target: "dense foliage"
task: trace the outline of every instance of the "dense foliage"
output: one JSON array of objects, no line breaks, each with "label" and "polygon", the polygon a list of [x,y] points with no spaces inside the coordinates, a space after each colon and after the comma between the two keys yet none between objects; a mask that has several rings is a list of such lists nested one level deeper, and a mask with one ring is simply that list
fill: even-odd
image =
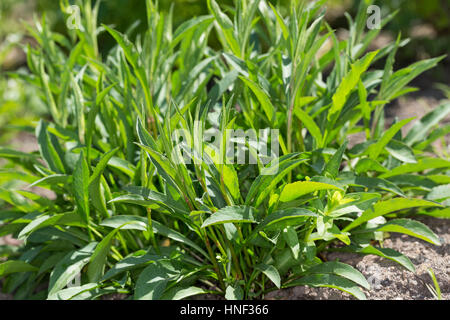
[{"label": "dense foliage", "polygon": [[[415,89],[407,86],[419,74],[435,66],[443,57],[421,61],[394,72],[395,53],[408,42],[400,38],[379,51],[367,52],[368,46],[381,30],[365,30],[367,1],[362,1],[354,21],[349,17],[349,39],[339,40],[324,19],[324,1],[293,4],[286,17],[265,0],[239,1],[225,13],[215,0],[208,0],[209,15],[189,19],[174,30],[172,13],[163,14],[151,0],[147,1],[147,31],[133,42],[128,40],[133,31],[123,34],[106,25],[97,26],[98,4],[80,0],[82,28],[70,31],[67,38],[50,30],[45,20],[37,22],[37,32],[30,28],[40,47],[26,49],[30,74],[15,74],[39,88],[53,120],[41,120],[35,129],[40,152],[26,153],[1,147],[0,156],[10,162],[1,172],[0,184],[22,181],[14,190],[0,187],[0,199],[9,204],[0,210],[0,236],[12,234],[25,243],[19,248],[2,248],[8,260],[0,265],[0,277],[6,277],[3,289],[19,299],[94,299],[109,293],[124,293],[134,299],[177,299],[210,292],[231,299],[256,299],[275,289],[302,285],[337,288],[363,300],[370,285],[361,273],[349,265],[324,259],[324,251],[337,250],[377,255],[394,261],[413,272],[415,267],[407,257],[381,245],[387,231],[403,233],[439,245],[441,240],[425,225],[410,218],[417,214],[448,217],[450,212],[450,160],[437,143],[449,133],[449,126],[439,127],[439,123],[450,111],[450,103],[445,102],[406,131],[401,129],[414,119],[396,120],[386,129],[383,106]],[[232,163],[225,152],[226,139],[217,139],[217,150],[204,140],[209,131],[232,129],[255,129],[279,129],[280,157],[268,164],[248,141],[239,143],[234,148],[250,153],[259,160],[254,164]],[[181,162],[173,132],[183,132],[184,140],[195,153],[191,162]],[[118,44],[103,58],[98,51],[98,35],[107,32]],[[219,51],[208,46],[208,40],[214,32],[222,45]],[[363,141],[349,147],[348,139],[361,134]],[[42,189],[51,190],[54,200],[42,195]],[[372,68],[375,62],[385,62],[382,70]],[[277,160],[278,168],[267,174]],[[393,16],[389,16],[382,21],[383,27]]]}]

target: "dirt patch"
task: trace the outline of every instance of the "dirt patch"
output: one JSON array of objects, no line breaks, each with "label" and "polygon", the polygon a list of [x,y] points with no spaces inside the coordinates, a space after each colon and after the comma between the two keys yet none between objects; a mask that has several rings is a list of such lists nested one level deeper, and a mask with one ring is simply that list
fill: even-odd
[{"label": "dirt patch", "polygon": [[[362,256],[356,254],[332,252],[326,256],[329,261],[338,260],[353,266],[361,272],[372,285],[371,291],[363,290],[369,300],[427,300],[434,299],[426,284],[433,286],[427,269],[432,268],[439,283],[443,299],[450,300],[450,220],[431,218],[418,218],[440,237],[442,245],[436,246],[422,240],[404,235],[392,233],[389,238],[384,241],[384,247],[396,250],[409,257],[416,269],[415,273],[410,272],[394,262],[374,255]],[[353,297],[336,289],[324,288],[295,287],[289,289],[275,291],[266,295],[265,299],[298,300],[344,300],[353,299]]]}]

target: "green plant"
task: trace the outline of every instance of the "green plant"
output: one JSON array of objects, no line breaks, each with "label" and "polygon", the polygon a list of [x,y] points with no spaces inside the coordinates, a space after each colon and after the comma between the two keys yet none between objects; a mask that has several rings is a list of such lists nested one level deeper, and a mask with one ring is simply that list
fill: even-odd
[{"label": "green plant", "polygon": [[[28,154],[3,148],[0,155],[15,166],[1,171],[2,177],[52,191],[55,199],[49,200],[34,189],[0,190],[0,198],[10,205],[0,211],[0,235],[12,234],[26,243],[0,266],[0,276],[7,276],[4,287],[18,298],[95,299],[107,293],[120,292],[136,299],[179,299],[202,293],[216,293],[231,299],[254,299],[278,288],[302,285],[337,288],[364,300],[362,289],[370,287],[363,275],[348,264],[324,260],[324,251],[339,250],[383,256],[414,272],[412,261],[397,251],[376,246],[386,232],[401,232],[440,245],[438,237],[424,224],[407,218],[415,213],[444,217],[449,217],[448,189],[450,161],[429,153],[432,143],[447,134],[437,123],[450,112],[448,101],[413,125],[405,136],[400,129],[413,119],[397,121],[385,131],[383,106],[399,96],[414,90],[406,85],[420,73],[436,65],[441,58],[422,61],[394,73],[394,53],[407,42],[399,40],[379,51],[366,53],[367,46],[380,30],[364,31],[367,0],[363,2],[354,22],[349,16],[350,38],[340,42],[323,19],[324,1],[293,4],[287,18],[266,1],[240,1],[225,14],[214,0],[208,1],[210,15],[193,18],[172,31],[172,13],[162,14],[151,0],[147,0],[148,30],[132,44],[127,36],[105,25],[96,27],[98,4],[92,7],[90,1],[78,2],[82,10],[82,29],[65,38],[50,31],[44,19],[35,31],[30,28],[41,47],[27,50],[30,75],[19,75],[41,89],[53,121],[40,121],[35,130],[40,152]],[[215,128],[224,134],[227,129],[256,130],[268,128],[281,129],[280,138],[268,137],[280,142],[281,156],[270,163],[257,154],[254,144],[244,141],[231,151],[246,150],[257,158],[257,164],[229,163],[226,135],[216,136],[217,150],[205,142],[207,133]],[[97,35],[107,31],[119,44],[102,59],[98,53]],[[214,29],[223,48],[215,51],[208,46],[208,39]],[[362,132],[367,140],[349,148],[347,137]],[[195,153],[185,153],[191,161],[181,161],[180,136]],[[386,59],[384,70],[368,70],[373,62]],[[81,276],[79,285],[66,287],[77,275]]]},{"label": "green plant", "polygon": [[432,285],[426,284],[426,285],[428,289],[436,300],[442,300],[442,297],[440,287],[433,270],[434,269],[430,268],[429,267],[428,272],[433,282],[434,287],[430,286]]}]

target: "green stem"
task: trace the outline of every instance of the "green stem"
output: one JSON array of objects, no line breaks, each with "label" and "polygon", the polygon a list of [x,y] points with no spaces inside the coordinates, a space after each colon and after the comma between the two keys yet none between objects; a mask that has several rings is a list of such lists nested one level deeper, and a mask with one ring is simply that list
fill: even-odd
[{"label": "green stem", "polygon": [[203,229],[204,240],[210,259],[213,264],[213,266],[217,275],[219,283],[222,289],[225,290],[225,285],[219,266],[215,257],[212,249],[207,235],[205,230]]},{"label": "green stem", "polygon": [[160,254],[160,249],[157,243],[155,235],[153,231],[152,222],[151,212],[151,208],[147,208],[148,226],[148,233],[149,231],[151,241],[157,253]]}]

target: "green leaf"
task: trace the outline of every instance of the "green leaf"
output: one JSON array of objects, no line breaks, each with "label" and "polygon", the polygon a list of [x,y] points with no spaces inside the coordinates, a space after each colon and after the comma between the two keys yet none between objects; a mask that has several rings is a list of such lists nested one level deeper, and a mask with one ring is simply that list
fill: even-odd
[{"label": "green leaf", "polygon": [[[179,212],[185,214],[189,214],[188,209],[183,205],[185,204],[175,201],[169,196],[165,194],[152,190],[143,187],[131,186],[127,186],[123,189],[129,192],[133,195],[138,195],[142,197],[149,202],[153,203],[157,203],[175,211],[175,212]],[[112,200],[112,202],[119,201],[125,201],[126,197],[127,196],[123,196]],[[136,199],[138,198],[132,198],[129,200]]]},{"label": "green leaf", "polygon": [[243,77],[239,78],[250,88],[257,98],[269,121],[270,122],[272,122],[276,108],[272,105],[268,95],[254,82],[250,80]]},{"label": "green leaf", "polygon": [[65,184],[71,182],[73,178],[71,176],[59,174],[53,174],[55,175],[50,175],[46,177],[40,179],[36,181],[29,185],[30,189],[31,187],[42,186],[51,186],[57,184]]},{"label": "green leaf", "polygon": [[300,251],[300,245],[297,233],[293,227],[288,227],[283,230],[283,237],[290,249],[291,249],[294,259],[298,259]]},{"label": "green leaf", "polygon": [[90,178],[89,179],[89,185],[93,183],[95,180],[101,176],[109,161],[115,154],[119,149],[119,147],[116,148],[106,153],[101,159],[98,164],[95,168]]},{"label": "green leaf", "polygon": [[302,196],[316,191],[333,189],[334,190],[340,190],[339,188],[333,185],[328,184],[319,182],[305,181],[301,181],[289,184],[284,187],[281,193],[279,200],[283,202],[287,202],[292,201]]},{"label": "green leaf", "polygon": [[134,299],[139,300],[159,300],[163,294],[169,282],[170,281],[175,279],[178,274],[169,261],[162,260],[150,264],[141,272],[136,282],[134,297]]},{"label": "green leaf", "polygon": [[226,288],[225,297],[226,300],[243,300],[244,296],[244,293],[242,289],[239,285],[234,285],[236,286],[229,286]]},{"label": "green leaf", "polygon": [[370,286],[363,274],[362,274],[357,270],[351,266],[347,264],[335,261],[325,262],[308,269],[306,272],[308,274],[334,274],[341,277],[346,278],[354,282],[368,290],[370,289]]},{"label": "green leaf", "polygon": [[339,169],[341,165],[343,155],[346,149],[348,142],[349,141],[345,141],[333,155],[328,162],[324,170],[324,173],[326,173],[330,174],[332,178],[336,178],[339,172]]},{"label": "green leaf", "polygon": [[413,172],[418,173],[426,170],[442,168],[450,168],[450,161],[442,159],[436,158],[424,158],[417,161],[417,163],[401,165],[393,169],[388,172],[381,175],[380,178],[386,178],[407,173]]},{"label": "green leaf", "polygon": [[351,69],[348,73],[342,80],[339,86],[333,96],[332,99],[333,102],[331,107],[328,112],[328,121],[334,121],[333,119],[337,118],[344,106],[347,101],[349,94],[356,88],[361,76],[367,69],[376,55],[377,55],[378,51],[374,51],[369,53],[362,59],[355,62],[351,67]]},{"label": "green leaf", "polygon": [[389,171],[378,162],[372,159],[368,158],[363,158],[361,159],[360,159],[355,167],[355,170],[357,174],[365,173],[369,171],[381,172],[385,172]]},{"label": "green leaf", "polygon": [[432,216],[433,217],[446,219],[450,219],[450,207],[447,208],[439,210],[427,211],[420,211],[419,214],[424,215]]},{"label": "green leaf", "polygon": [[420,142],[419,142],[414,145],[414,149],[419,150],[423,150],[426,148],[432,143],[438,139],[442,137],[444,137],[450,134],[450,125],[442,125],[444,126],[440,126],[432,131],[430,133],[425,139]]},{"label": "green leaf", "polygon": [[205,294],[209,293],[203,289],[202,289],[198,287],[192,286],[186,288],[174,287],[168,290],[161,296],[161,300],[180,300],[197,295]]},{"label": "green leaf", "polygon": [[234,199],[237,200],[241,197],[240,196],[239,182],[237,174],[235,170],[232,166],[224,165],[223,168],[223,179],[224,183],[228,190],[231,194]]},{"label": "green leaf", "polygon": [[273,11],[276,17],[278,24],[279,24],[283,34],[284,39],[287,40],[289,37],[289,32],[288,28],[285,23],[283,19],[278,12],[274,6],[269,2],[268,3],[269,5]]},{"label": "green leaf", "polygon": [[393,261],[398,263],[404,267],[411,272],[415,272],[415,268],[409,258],[402,254],[390,248],[380,248],[369,245],[363,248],[359,248],[351,249],[352,251],[366,255],[371,254],[379,256]]},{"label": "green leaf", "polygon": [[49,283],[49,287],[48,291],[50,296],[62,289],[71,281],[80,274],[82,269],[89,261],[93,253],[96,246],[97,246],[97,241],[89,244],[83,248],[77,251],[73,251],[69,253],[57,264],[53,270],[50,275]]},{"label": "green leaf", "polygon": [[0,264],[0,277],[3,277],[10,274],[24,272],[29,272],[38,271],[39,269],[23,261],[19,260],[11,260],[1,263]]},{"label": "green leaf", "polygon": [[417,122],[414,125],[408,133],[405,139],[406,144],[410,146],[427,136],[427,132],[434,126],[436,125],[447,116],[450,112],[450,103],[447,102],[439,106],[425,116]]},{"label": "green leaf", "polygon": [[381,216],[397,211],[407,209],[418,207],[435,207],[440,205],[433,202],[417,199],[397,198],[387,200],[385,201],[381,201],[377,203],[371,208],[365,211],[356,219],[351,223],[344,228],[343,231],[348,231],[362,224],[363,223],[375,218]]},{"label": "green leaf", "polygon": [[106,237],[105,236],[97,246],[90,259],[87,274],[90,282],[95,283],[99,281],[103,275],[104,269],[105,263],[106,265],[107,256],[110,250],[113,241],[116,234],[120,229],[120,227],[110,232]]},{"label": "green leaf", "polygon": [[277,269],[272,265],[261,264],[255,267],[255,268],[265,274],[276,286],[276,287],[281,288],[281,278],[279,273]]},{"label": "green leaf", "polygon": [[121,260],[115,264],[112,268],[108,270],[102,278],[101,281],[104,281],[114,277],[117,275],[127,271],[140,268],[150,263],[154,262],[163,258],[162,256],[150,254],[143,254],[139,255],[132,255]]},{"label": "green leaf", "polygon": [[399,140],[392,139],[385,147],[386,151],[388,151],[390,155],[399,160],[406,163],[417,163],[413,150],[407,145],[402,142],[398,141]]},{"label": "green leaf", "polygon": [[367,153],[371,159],[376,160],[387,144],[388,144],[401,128],[415,118],[408,118],[410,119],[405,119],[392,125],[375,144],[371,145],[367,150]]},{"label": "green leaf", "polygon": [[322,142],[323,138],[322,133],[320,129],[312,118],[298,106],[296,106],[294,110],[294,113],[307,129],[308,131],[315,140],[319,146]]},{"label": "green leaf", "polygon": [[318,216],[314,213],[306,209],[300,208],[292,208],[288,209],[276,211],[268,215],[258,226],[255,230],[254,233],[258,232],[265,229],[276,229],[280,230],[281,226],[285,227],[290,225],[294,225],[296,226],[302,224],[309,218]]},{"label": "green leaf", "polygon": [[229,17],[221,11],[221,10],[217,3],[213,0],[208,0],[208,7],[213,13],[215,17],[215,18],[221,26],[225,29],[231,29],[233,28],[233,24]]},{"label": "green leaf", "polygon": [[176,169],[173,167],[168,159],[158,152],[154,151],[152,148],[141,144],[136,144],[145,150],[148,154],[155,166],[159,166],[160,171],[159,169],[158,173],[166,178],[170,184],[171,183],[174,187],[177,187],[176,181],[177,173]]},{"label": "green leaf", "polygon": [[208,0],[207,4],[209,9],[213,14],[225,38],[226,42],[224,45],[228,45],[232,51],[235,55],[240,56],[240,49],[239,44],[234,35],[233,24],[226,14],[223,13],[217,3],[213,0]]},{"label": "green leaf", "polygon": [[427,226],[420,222],[409,219],[394,219],[381,226],[377,228],[377,231],[390,232],[395,232],[402,233],[419,238],[426,241],[436,245],[442,245],[437,235],[430,230]]},{"label": "green leaf", "polygon": [[18,159],[22,158],[31,160],[32,162],[40,157],[36,154],[32,153],[27,153],[10,149],[6,148],[0,148],[0,156],[1,158],[14,159]]},{"label": "green leaf", "polygon": [[139,58],[139,54],[137,53],[135,48],[133,44],[123,35],[119,32],[115,30],[112,29],[106,25],[102,25],[105,29],[106,31],[110,33],[122,49],[124,52],[127,59],[133,67],[134,68],[136,69]]},{"label": "green leaf", "polygon": [[58,225],[69,225],[84,226],[83,220],[81,219],[79,215],[74,212],[70,212],[68,213],[58,214],[50,216],[48,215],[43,215],[35,218],[28,224],[22,229],[17,238],[21,240],[26,240],[30,234],[38,230],[49,226]]},{"label": "green leaf", "polygon": [[36,128],[36,134],[38,142],[40,153],[47,163],[49,167],[53,172],[60,173],[65,173],[64,165],[49,136],[47,129],[47,125],[42,119]]},{"label": "green leaf", "polygon": [[384,94],[382,98],[386,100],[390,100],[394,98],[398,92],[402,90],[407,84],[419,75],[425,71],[437,65],[439,61],[445,58],[445,55],[436,58],[428,59],[417,62],[403,69],[401,69],[396,72],[391,76],[386,85],[386,89]]},{"label": "green leaf", "polygon": [[213,17],[209,15],[205,16],[202,16],[191,19],[188,20],[184,22],[178,27],[174,33],[173,38],[171,45],[172,48],[176,46],[186,35],[188,32],[202,25],[208,26],[209,25],[214,21]]},{"label": "green leaf", "polygon": [[426,198],[429,200],[441,201],[446,199],[449,198],[450,198],[450,184],[445,184],[447,185],[442,185],[434,187],[427,195]]},{"label": "green leaf", "polygon": [[89,222],[90,211],[89,208],[89,169],[84,156],[82,151],[76,164],[75,169],[73,175],[73,184],[75,200],[78,208],[78,211],[82,219],[87,223]]},{"label": "green leaf", "polygon": [[258,176],[252,184],[246,198],[245,204],[249,205],[253,203],[255,207],[259,207],[262,202],[285,176],[299,165],[307,161],[307,159],[303,159],[289,160],[299,154],[289,154],[291,155],[284,156],[279,159],[279,163],[278,167],[270,167],[273,163],[269,164],[267,168],[274,168],[272,175],[262,175]]},{"label": "green leaf", "polygon": [[109,161],[107,165],[120,171],[124,173],[132,179],[134,178],[135,171],[135,167],[125,160],[124,159],[113,156]]},{"label": "green leaf", "polygon": [[[110,227],[115,229],[120,227],[124,230],[134,230],[147,231],[148,221],[146,217],[133,216],[125,215],[117,215],[102,221],[99,225]],[[209,255],[199,246],[194,242],[182,234],[165,226],[157,221],[153,220],[152,222],[153,232],[160,235],[165,236],[175,241],[182,243],[195,249],[206,257]]]},{"label": "green leaf", "polygon": [[99,287],[100,286],[96,283],[90,283],[80,286],[63,289],[56,292],[51,295],[48,296],[47,300],[65,300],[63,301],[72,300],[78,300],[82,299],[83,293],[93,290]]},{"label": "green leaf", "polygon": [[320,287],[324,287],[335,288],[348,293],[354,296],[360,300],[366,300],[366,297],[362,291],[358,287],[356,283],[352,281],[342,277],[332,274],[313,274],[305,276],[300,279],[291,282],[283,287],[301,286]]},{"label": "green leaf", "polygon": [[214,213],[203,222],[202,228],[209,226],[220,224],[231,223],[257,223],[253,215],[253,208],[246,206],[228,206]]},{"label": "green leaf", "polygon": [[345,175],[340,176],[337,181],[342,184],[347,185],[365,187],[371,189],[380,189],[388,191],[400,196],[405,196],[402,190],[397,186],[393,183],[387,180],[376,178],[361,176],[354,176],[353,173],[348,174],[345,171]]}]

